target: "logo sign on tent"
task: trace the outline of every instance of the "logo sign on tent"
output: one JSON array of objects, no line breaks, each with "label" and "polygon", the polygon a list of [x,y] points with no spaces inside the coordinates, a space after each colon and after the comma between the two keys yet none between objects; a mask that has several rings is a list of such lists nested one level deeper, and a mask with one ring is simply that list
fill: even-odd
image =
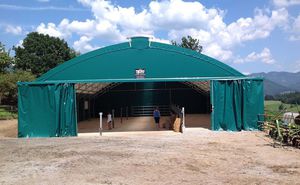
[{"label": "logo sign on tent", "polygon": [[136,78],[145,78],[145,69],[140,69],[142,68],[138,69],[135,69],[135,74]]}]

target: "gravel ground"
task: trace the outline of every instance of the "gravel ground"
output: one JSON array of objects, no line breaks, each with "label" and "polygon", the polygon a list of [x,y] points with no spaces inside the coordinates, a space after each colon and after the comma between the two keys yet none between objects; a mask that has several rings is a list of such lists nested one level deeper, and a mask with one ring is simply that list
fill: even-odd
[{"label": "gravel ground", "polygon": [[119,185],[132,184],[207,184],[300,184],[300,150],[292,148],[273,147],[271,139],[267,138],[263,132],[214,132],[206,129],[190,128],[183,134],[167,131],[137,132],[107,133],[102,137],[95,135],[86,135],[81,137],[20,139],[4,137],[0,132],[0,184],[115,184]]}]

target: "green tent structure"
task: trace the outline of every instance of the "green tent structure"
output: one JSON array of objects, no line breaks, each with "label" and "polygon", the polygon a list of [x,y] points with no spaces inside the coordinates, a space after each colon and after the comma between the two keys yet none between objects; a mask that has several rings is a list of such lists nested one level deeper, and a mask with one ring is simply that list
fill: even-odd
[{"label": "green tent structure", "polygon": [[95,50],[72,59],[54,68],[32,82],[18,82],[18,137],[52,137],[77,136],[77,121],[87,119],[91,117],[97,117],[99,111],[105,111],[113,109],[119,110],[120,107],[130,107],[129,111],[131,116],[147,115],[139,113],[138,107],[159,106],[174,104],[185,107],[188,113],[209,113],[211,117],[211,130],[226,130],[230,131],[255,130],[259,128],[257,116],[264,113],[263,103],[264,99],[263,86],[263,79],[248,77],[227,65],[217,60],[195,51],[171,45],[151,41],[148,37],[132,37],[129,41]]}]

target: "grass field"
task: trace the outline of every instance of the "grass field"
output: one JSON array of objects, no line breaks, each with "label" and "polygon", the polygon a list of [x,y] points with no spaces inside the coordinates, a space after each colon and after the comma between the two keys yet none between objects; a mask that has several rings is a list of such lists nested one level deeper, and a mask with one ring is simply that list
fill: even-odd
[{"label": "grass field", "polygon": [[[265,114],[271,116],[268,118],[272,120],[272,118],[280,116],[283,116],[283,113],[286,112],[298,112],[298,110],[299,108],[300,111],[300,106],[298,105],[298,109],[297,108],[297,105],[291,104],[287,104],[283,103],[280,101],[269,101],[269,100],[264,102]],[[281,110],[279,110],[279,106],[282,104],[283,105],[283,109]]]},{"label": "grass field", "polygon": [[17,113],[8,111],[5,109],[4,108],[0,108],[0,120],[1,120],[16,119],[17,117]]},{"label": "grass field", "polygon": [[279,107],[282,103],[285,110],[286,108],[286,111],[291,112],[298,112],[298,110],[299,108],[300,111],[300,106],[298,105],[298,109],[297,108],[297,105],[291,104],[287,104],[283,103],[280,101],[265,101],[264,104],[265,104],[265,108],[266,112],[277,112],[279,111]]}]

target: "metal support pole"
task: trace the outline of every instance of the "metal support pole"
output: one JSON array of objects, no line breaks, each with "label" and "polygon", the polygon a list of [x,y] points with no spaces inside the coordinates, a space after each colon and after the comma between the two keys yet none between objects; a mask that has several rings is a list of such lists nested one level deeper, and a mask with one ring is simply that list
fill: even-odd
[{"label": "metal support pole", "polygon": [[114,129],[114,121],[115,115],[115,111],[116,110],[112,109],[112,126]]},{"label": "metal support pole", "polygon": [[89,95],[88,104],[88,120],[90,120],[91,116],[91,100]]},{"label": "metal support pole", "polygon": [[171,106],[172,102],[171,89],[170,90],[169,88],[169,103]]},{"label": "metal support pole", "polygon": [[122,122],[123,116],[122,112],[122,108],[121,106],[120,114],[121,120],[121,124]]},{"label": "metal support pole", "polygon": [[93,98],[93,113],[92,117],[95,118],[95,98]]},{"label": "metal support pole", "polygon": [[80,109],[78,108],[80,107],[79,104],[80,98],[80,94],[78,94],[76,93],[77,98],[76,99],[76,108],[77,120],[80,121],[81,121],[80,113]]},{"label": "metal support pole", "polygon": [[83,104],[82,113],[82,117],[83,119],[81,120],[86,120],[86,115],[85,117],[86,113],[85,115],[84,101],[85,101],[83,97]]},{"label": "metal support pole", "polygon": [[185,128],[185,109],[183,106],[181,111],[182,115],[182,125],[181,129],[182,133],[184,132]]},{"label": "metal support pole", "polygon": [[102,129],[103,131],[102,122],[102,117],[103,113],[101,111],[99,114],[100,122],[99,133],[100,131],[100,136],[102,136]]},{"label": "metal support pole", "polygon": [[128,120],[128,107],[126,107],[126,120]]}]

